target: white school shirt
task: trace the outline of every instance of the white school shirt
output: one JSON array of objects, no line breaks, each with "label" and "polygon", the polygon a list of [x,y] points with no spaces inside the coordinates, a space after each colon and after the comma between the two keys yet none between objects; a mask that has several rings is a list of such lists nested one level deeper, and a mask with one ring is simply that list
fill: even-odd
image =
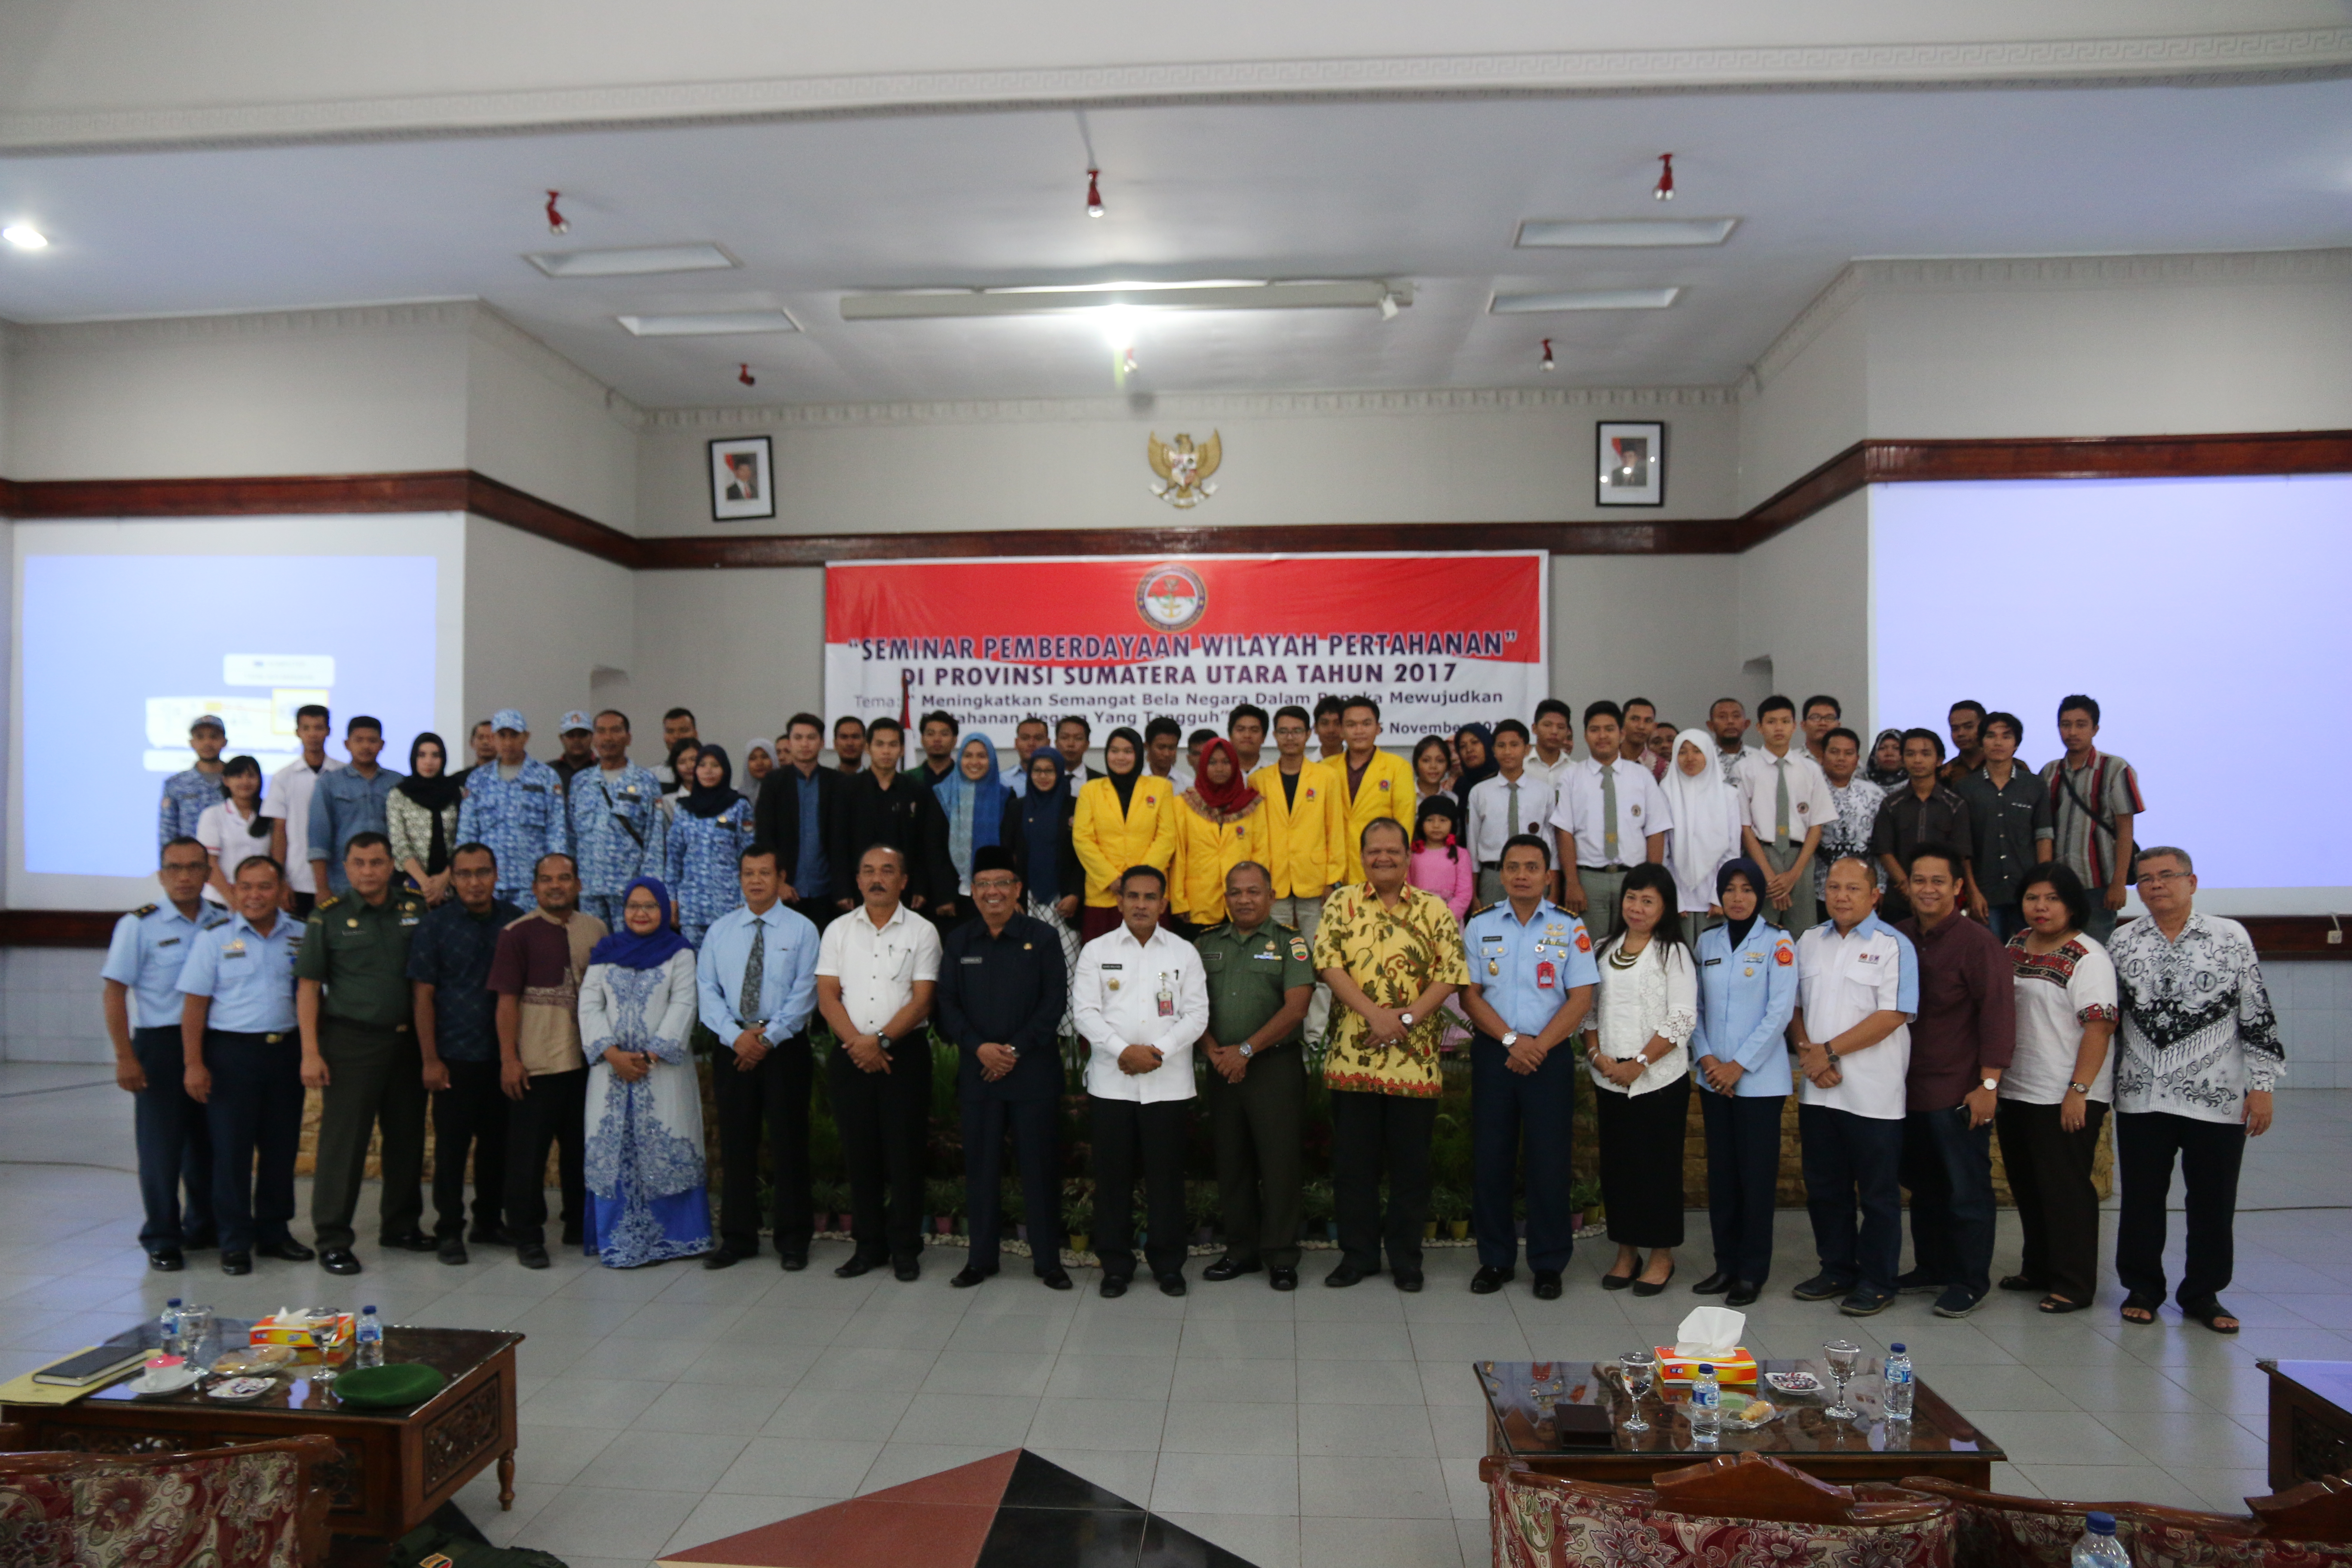
[{"label": "white school shirt", "polygon": [[1916,958],[1908,942],[1873,913],[1843,936],[1832,921],[1810,928],[1798,941],[1799,998],[1809,1038],[1824,1043],[1880,1010],[1901,1010],[1907,1017],[1878,1044],[1836,1060],[1843,1081],[1825,1090],[1798,1073],[1801,1104],[1840,1110],[1874,1120],[1900,1120],[1906,1114],[1906,1081],[1910,1046],[1907,1018],[1917,1014]]},{"label": "white school shirt", "polygon": [[[1512,782],[1497,773],[1479,782],[1471,789],[1466,806],[1465,841],[1477,866],[1497,864],[1509,834],[1509,787]],[[1550,820],[1557,803],[1557,788],[1549,777],[1528,765],[1518,779],[1519,832],[1541,834]]]},{"label": "white school shirt", "polygon": [[[267,829],[257,838],[249,832],[255,819],[236,816],[230,803],[226,799],[205,807],[199,816],[194,837],[217,862],[225,878],[233,882],[237,868],[244,858],[270,854],[270,840]],[[208,879],[201,892],[204,900],[216,907],[227,908],[227,900]],[[257,814],[265,824],[268,819],[267,812]]]},{"label": "white school shirt", "polygon": [[1588,758],[1561,771],[1558,801],[1550,818],[1551,826],[1574,834],[1578,866],[1596,868],[1611,865],[1634,866],[1647,860],[1647,836],[1672,828],[1671,813],[1661,786],[1646,767],[1620,758],[1609,765],[1614,774],[1618,813],[1618,842],[1614,855],[1606,850],[1601,764]]},{"label": "white school shirt", "polygon": [[[1156,929],[1149,944],[1139,943],[1124,923],[1081,948],[1072,984],[1072,1016],[1077,1031],[1090,1047],[1086,1083],[1088,1095],[1146,1104],[1193,1098],[1193,1045],[1206,1030],[1209,1015],[1205,971],[1196,949],[1162,928]],[[1161,1067],[1143,1075],[1121,1072],[1117,1058],[1125,1046],[1153,1045],[1165,1055]]]},{"label": "white school shirt", "polygon": [[1557,762],[1546,763],[1539,751],[1531,744],[1524,764],[1524,776],[1542,779],[1551,784],[1557,792],[1569,771],[1578,764],[1571,750],[1564,750]]},{"label": "white school shirt", "polygon": [[1732,782],[1741,799],[1745,822],[1766,847],[1773,844],[1778,826],[1775,816],[1780,762],[1786,761],[1790,803],[1789,838],[1791,845],[1800,847],[1811,828],[1821,827],[1825,834],[1837,823],[1837,805],[1820,765],[1793,744],[1785,759],[1774,758],[1767,749],[1748,750],[1740,758]]},{"label": "white school shirt", "polygon": [[875,926],[862,905],[833,920],[821,935],[814,974],[840,981],[843,1007],[861,1032],[877,1034],[910,1002],[916,983],[937,981],[942,957],[942,942],[932,921],[912,914],[901,902],[879,929]]},{"label": "white school shirt", "polygon": [[328,755],[316,773],[299,758],[273,773],[261,809],[266,817],[285,820],[287,875],[290,887],[298,892],[317,893],[309,852],[310,804],[320,773],[342,769],[347,764]]}]

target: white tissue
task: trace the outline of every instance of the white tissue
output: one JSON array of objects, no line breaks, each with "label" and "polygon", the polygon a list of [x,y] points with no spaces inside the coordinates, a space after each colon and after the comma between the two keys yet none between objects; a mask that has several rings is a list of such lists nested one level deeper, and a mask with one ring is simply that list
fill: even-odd
[{"label": "white tissue", "polygon": [[1745,1322],[1745,1313],[1717,1307],[1701,1307],[1691,1311],[1680,1324],[1675,1353],[1677,1357],[1729,1356],[1738,1347]]}]

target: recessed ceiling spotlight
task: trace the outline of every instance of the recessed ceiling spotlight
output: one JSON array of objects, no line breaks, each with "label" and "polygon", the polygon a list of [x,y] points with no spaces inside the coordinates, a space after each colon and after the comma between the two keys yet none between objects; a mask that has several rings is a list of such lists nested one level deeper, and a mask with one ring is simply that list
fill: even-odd
[{"label": "recessed ceiling spotlight", "polygon": [[0,237],[17,248],[31,251],[46,248],[50,244],[46,235],[29,224],[17,223],[0,230]]},{"label": "recessed ceiling spotlight", "polygon": [[565,278],[629,276],[737,268],[740,264],[715,243],[694,243],[663,246],[556,252],[526,253],[523,258],[549,278]]},{"label": "recessed ceiling spotlight", "polygon": [[1740,220],[1735,217],[1695,219],[1529,220],[1522,222],[1514,245],[1519,248],[1688,247],[1722,245]]},{"label": "recessed ceiling spotlight", "polygon": [[1670,308],[1681,291],[1680,285],[1652,289],[1601,289],[1494,295],[1487,309],[1490,314],[1538,313],[1570,310],[1650,309]]}]

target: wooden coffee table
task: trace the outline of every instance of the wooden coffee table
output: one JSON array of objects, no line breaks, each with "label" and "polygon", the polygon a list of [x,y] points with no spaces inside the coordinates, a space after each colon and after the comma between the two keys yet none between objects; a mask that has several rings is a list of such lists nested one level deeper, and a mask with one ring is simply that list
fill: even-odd
[{"label": "wooden coffee table", "polygon": [[[1475,1363],[1473,1369],[1486,1397],[1490,1454],[1520,1459],[1540,1473],[1639,1487],[1659,1473],[1686,1466],[1713,1454],[1767,1453],[1809,1474],[1832,1482],[1895,1481],[1907,1475],[1933,1476],[1979,1489],[1990,1489],[1992,1463],[2007,1458],[2002,1449],[1924,1383],[1916,1384],[1915,1415],[1909,1423],[1887,1423],[1881,1413],[1879,1363],[1866,1361],[1846,1387],[1846,1402],[1862,1418],[1833,1422],[1825,1413],[1832,1402],[1825,1370],[1818,1362],[1767,1361],[1764,1372],[1809,1371],[1825,1384],[1818,1396],[1785,1396],[1759,1384],[1755,1391],[1784,1411],[1779,1419],[1753,1432],[1725,1431],[1712,1448],[1696,1448],[1681,1404],[1683,1387],[1654,1387],[1641,1404],[1650,1431],[1628,1435],[1622,1428],[1631,1405],[1611,1366],[1607,1378],[1592,1363]],[[1580,1447],[1559,1441],[1549,1411],[1559,1404],[1602,1405],[1610,1412],[1611,1447]]]},{"label": "wooden coffee table", "polygon": [[2352,1465],[2352,1363],[2340,1362],[2259,1360],[2256,1363],[2268,1376],[2268,1478],[2273,1491],[2284,1491],[2304,1482],[2340,1473]]},{"label": "wooden coffee table", "polygon": [[126,1380],[64,1406],[0,1405],[0,1419],[26,1426],[37,1448],[99,1453],[169,1453],[306,1434],[328,1435],[340,1446],[340,1460],[322,1468],[316,1479],[333,1494],[328,1526],[335,1533],[338,1563],[380,1562],[387,1546],[417,1527],[494,1458],[499,1465],[501,1509],[511,1506],[518,1426],[515,1347],[525,1336],[512,1332],[395,1327],[386,1330],[386,1361],[430,1364],[449,1379],[434,1398],[410,1408],[377,1411],[341,1405],[307,1367],[279,1377],[277,1388],[253,1404],[222,1404],[194,1391],[148,1399],[131,1394]]}]

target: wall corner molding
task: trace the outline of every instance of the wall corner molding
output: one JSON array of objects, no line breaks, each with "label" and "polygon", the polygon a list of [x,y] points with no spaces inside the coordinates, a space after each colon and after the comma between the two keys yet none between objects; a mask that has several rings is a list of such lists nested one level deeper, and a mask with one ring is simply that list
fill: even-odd
[{"label": "wall corner molding", "polygon": [[469,329],[486,308],[472,299],[442,299],[290,310],[119,317],[14,323],[26,346],[123,344],[215,341],[244,338],[313,336],[352,331],[458,331]]}]

